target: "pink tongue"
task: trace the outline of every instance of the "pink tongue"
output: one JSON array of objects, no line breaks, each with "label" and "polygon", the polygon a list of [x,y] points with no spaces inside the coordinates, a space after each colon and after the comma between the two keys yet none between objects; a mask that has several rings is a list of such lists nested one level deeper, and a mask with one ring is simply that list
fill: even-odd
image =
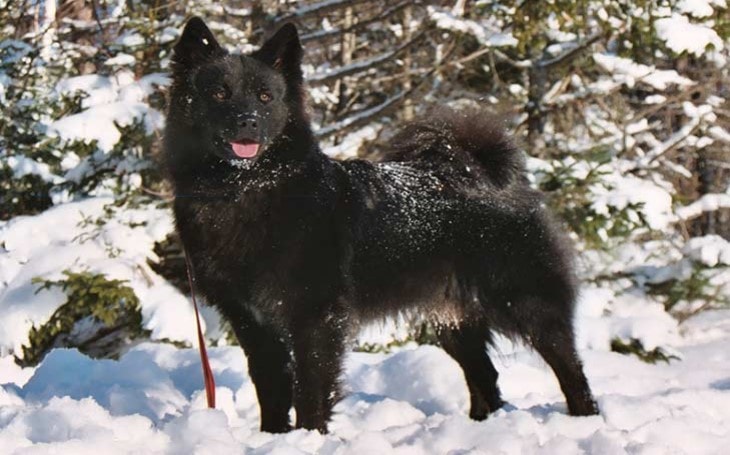
[{"label": "pink tongue", "polygon": [[242,158],[250,158],[255,157],[257,153],[259,148],[259,144],[254,142],[242,144],[242,143],[231,142],[232,149],[235,155]]}]

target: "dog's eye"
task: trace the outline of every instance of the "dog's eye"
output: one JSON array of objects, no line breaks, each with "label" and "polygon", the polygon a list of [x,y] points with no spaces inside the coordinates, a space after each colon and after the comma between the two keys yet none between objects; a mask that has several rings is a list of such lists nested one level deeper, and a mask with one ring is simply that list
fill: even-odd
[{"label": "dog's eye", "polygon": [[266,103],[270,102],[272,99],[272,98],[271,94],[265,91],[259,94],[259,98],[261,102]]},{"label": "dog's eye", "polygon": [[212,95],[213,99],[219,102],[225,101],[228,97],[228,93],[226,89],[223,87],[218,87],[213,90]]}]

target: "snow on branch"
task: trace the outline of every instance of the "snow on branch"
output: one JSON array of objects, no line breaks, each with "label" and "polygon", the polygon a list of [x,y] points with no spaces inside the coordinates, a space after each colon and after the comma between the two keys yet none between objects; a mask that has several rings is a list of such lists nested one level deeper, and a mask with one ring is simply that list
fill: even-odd
[{"label": "snow on branch", "polygon": [[730,265],[730,242],[718,235],[710,235],[699,237],[695,237],[689,240],[683,249],[683,253],[698,262],[710,267],[714,267],[720,265]]},{"label": "snow on branch", "polygon": [[681,219],[685,220],[695,218],[706,212],[715,211],[726,208],[730,208],[730,194],[705,194],[696,201],[686,206],[678,208],[675,212]]},{"label": "snow on branch", "polygon": [[611,74],[614,80],[631,87],[637,82],[642,82],[658,90],[663,90],[667,89],[669,85],[676,85],[682,87],[695,85],[695,81],[682,76],[675,70],[660,70],[653,66],[646,65],[637,63],[630,59],[596,52],[593,56],[594,61],[603,69]]},{"label": "snow on branch", "polygon": [[510,33],[503,33],[496,31],[500,27],[489,27],[479,22],[459,17],[452,12],[443,10],[429,6],[428,11],[430,17],[435,23],[438,28],[445,30],[473,35],[479,42],[489,47],[514,46],[518,43],[517,39]]},{"label": "snow on branch", "polygon": [[655,29],[658,37],[665,42],[668,47],[678,54],[685,52],[685,51],[698,57],[705,53],[708,47],[711,46],[720,51],[724,46],[723,41],[714,29],[708,25],[691,23],[687,17],[683,15],[674,13],[671,17],[656,20],[655,24]]}]

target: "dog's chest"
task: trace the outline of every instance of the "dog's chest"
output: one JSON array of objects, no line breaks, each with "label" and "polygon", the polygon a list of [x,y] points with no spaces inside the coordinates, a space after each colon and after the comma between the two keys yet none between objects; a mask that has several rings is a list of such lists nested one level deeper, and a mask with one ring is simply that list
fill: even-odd
[{"label": "dog's chest", "polygon": [[331,243],[332,239],[321,198],[308,192],[272,192],[246,192],[234,198],[175,200],[175,214],[178,228],[186,249],[191,256],[198,276],[203,275],[221,284],[223,279],[252,286],[265,285],[267,281],[275,280],[283,286],[295,263],[300,266],[306,249],[323,243],[322,235]]},{"label": "dog's chest", "polygon": [[266,217],[266,207],[255,201],[243,201],[239,198],[183,198],[175,201],[175,216],[178,229],[185,248],[192,260],[198,278],[208,277],[215,280],[222,279],[234,280],[236,276],[244,273],[243,268],[255,258],[266,239],[266,229],[263,222]]}]

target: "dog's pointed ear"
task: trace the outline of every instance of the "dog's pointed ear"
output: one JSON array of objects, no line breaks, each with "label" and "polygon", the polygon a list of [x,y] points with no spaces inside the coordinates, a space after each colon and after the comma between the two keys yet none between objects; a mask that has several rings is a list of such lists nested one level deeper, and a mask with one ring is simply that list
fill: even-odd
[{"label": "dog's pointed ear", "polygon": [[292,78],[299,81],[302,77],[301,64],[303,51],[296,26],[291,23],[285,24],[254,53],[253,56],[269,65],[276,70],[281,72],[288,78]]},{"label": "dog's pointed ear", "polygon": [[221,47],[214,37],[212,33],[201,18],[197,17],[193,17],[187,22],[180,38],[174,47],[173,62],[186,66],[195,66],[203,63],[215,57],[225,55],[226,51]]}]

